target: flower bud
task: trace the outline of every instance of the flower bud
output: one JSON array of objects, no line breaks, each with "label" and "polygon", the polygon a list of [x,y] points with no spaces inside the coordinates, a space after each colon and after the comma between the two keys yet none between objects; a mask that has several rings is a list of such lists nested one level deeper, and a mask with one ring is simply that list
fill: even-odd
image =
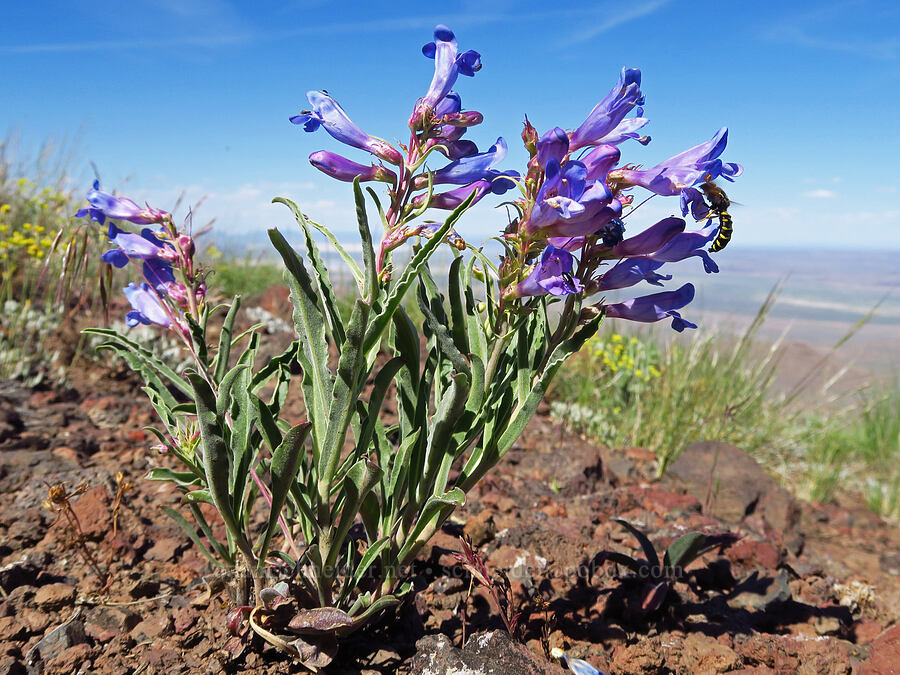
[{"label": "flower bud", "polygon": [[190,236],[184,235],[183,234],[178,237],[177,241],[179,246],[186,256],[191,257],[195,254],[195,244],[193,240]]},{"label": "flower bud", "polygon": [[396,181],[396,174],[383,166],[379,165],[365,165],[354,162],[333,152],[325,151],[319,151],[311,154],[308,159],[313,166],[329,176],[345,182],[351,182],[358,177],[361,182],[373,181],[392,182]]},{"label": "flower bud", "polygon": [[483,116],[480,112],[474,111],[467,111],[448,114],[443,116],[440,120],[442,124],[463,128],[477,125],[483,123]]},{"label": "flower bud", "polygon": [[524,127],[521,136],[526,149],[532,158],[537,154],[537,142],[539,138],[537,130],[530,122],[526,116],[524,123]]}]

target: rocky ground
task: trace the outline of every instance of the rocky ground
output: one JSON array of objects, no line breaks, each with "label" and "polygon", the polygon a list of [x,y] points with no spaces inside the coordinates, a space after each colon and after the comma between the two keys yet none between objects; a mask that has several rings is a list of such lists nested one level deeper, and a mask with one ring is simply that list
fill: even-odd
[{"label": "rocky ground", "polygon": [[[547,653],[556,646],[608,673],[900,673],[900,532],[849,499],[816,505],[798,502],[738,448],[698,443],[687,450],[662,481],[653,480],[651,451],[638,448],[606,450],[563,432],[542,410],[517,445],[424,552],[413,571],[417,592],[401,607],[343,642],[329,673],[566,673]],[[154,420],[133,379],[85,367],[68,388],[30,390],[12,382],[0,382],[0,673],[91,673],[298,672],[284,656],[259,642],[231,637],[224,626],[229,597],[223,581],[160,509],[178,505],[178,495],[165,484],[142,480],[150,467],[166,463],[142,428]],[[729,549],[710,552],[690,567],[689,583],[679,583],[662,608],[649,614],[641,610],[642,585],[596,556],[606,550],[638,555],[636,540],[612,518],[624,518],[649,534],[658,548],[690,530],[738,533],[742,538]],[[514,612],[521,612],[517,642],[510,639],[484,588],[470,590],[469,577],[456,560],[461,535],[468,536],[492,573],[506,573]],[[87,490],[68,499],[87,544],[78,547],[72,519],[43,506],[50,486],[63,483],[70,494],[83,480]],[[116,473],[135,485],[117,500]],[[65,495],[55,494],[57,510],[64,508]]]}]

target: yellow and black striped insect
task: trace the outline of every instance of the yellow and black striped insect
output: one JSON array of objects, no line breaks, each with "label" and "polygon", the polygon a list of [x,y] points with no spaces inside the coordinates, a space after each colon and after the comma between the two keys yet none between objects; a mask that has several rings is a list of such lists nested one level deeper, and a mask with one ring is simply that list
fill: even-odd
[{"label": "yellow and black striped insect", "polygon": [[723,250],[731,240],[733,229],[733,219],[727,211],[731,204],[730,200],[723,189],[713,182],[708,180],[700,186],[710,206],[711,210],[719,219],[719,231],[708,252],[717,252]]}]

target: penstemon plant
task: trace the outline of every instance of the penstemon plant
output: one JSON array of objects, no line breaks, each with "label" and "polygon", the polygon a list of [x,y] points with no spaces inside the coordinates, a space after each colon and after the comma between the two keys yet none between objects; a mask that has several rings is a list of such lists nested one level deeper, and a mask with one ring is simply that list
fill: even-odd
[{"label": "penstemon plant", "polygon": [[[211,562],[237,572],[238,601],[254,631],[311,666],[322,665],[334,652],[334,636],[350,632],[411,590],[405,569],[481,478],[505,456],[535,412],[556,371],[595,333],[604,316],[647,322],[670,318],[675,331],[694,326],[678,313],[694,296],[692,285],[616,303],[586,302],[589,296],[646,282],[657,285],[672,278],[657,271],[665,263],[700,256],[707,272],[719,271],[704,247],[718,235],[724,210],[704,200],[712,181],[738,176],[741,166],[720,161],[728,131],[648,169],[620,164],[620,144],[632,138],[646,145],[639,70],[623,69],[616,85],[574,132],[555,127],[542,135],[526,120],[522,137],[531,158],[524,173],[499,169],[508,148],[502,137],[484,153],[463,135],[483,120],[480,112],[464,111],[454,87],[459,75],[473,76],[482,66],[477,51],[459,52],[453,32],[440,25],[422,52],[436,62],[432,83],[409,117],[409,142],[396,147],[359,129],[330,95],[318,90],[307,95],[312,108],[290,119],[310,133],[322,128],[337,141],[372,154],[378,161],[366,166],[324,149],[310,155],[311,164],[330,176],[352,184],[362,248],[361,261],[352,257],[331,232],[285,198],[274,199],[292,210],[302,233],[304,254],[296,252],[277,229],[268,230],[290,287],[297,338],[284,353],[259,364],[260,326],[235,334],[240,297],[220,308],[208,303],[204,269],[195,264],[193,239],[168,214],[101,191],[95,183],[81,216],[149,226],[137,234],[109,224],[108,264],[139,267],[143,280],[124,289],[132,308],[126,323],[158,324],[180,336],[195,365],[183,373],[175,372],[123,333],[92,328],[141,375],[164,428],[155,431],[163,447],[182,463],[181,470],[154,468],[148,478],[173,482],[195,522],[174,509],[168,511]],[[511,192],[516,218],[494,238],[503,248],[498,260],[463,240],[454,228],[484,196]],[[682,213],[707,222],[702,229],[686,232],[683,218],[668,217],[630,237],[635,187],[656,195],[681,197]],[[346,321],[316,242],[323,235],[353,274],[357,293]],[[292,423],[284,411],[296,372],[308,421]],[[386,200],[366,187],[384,235],[373,240],[362,182],[386,183]],[[446,280],[433,277],[428,260],[446,242],[454,253]],[[424,318],[418,326],[403,307],[413,293]],[[210,318],[224,312],[218,341],[211,345]],[[396,419],[381,414],[388,393],[396,398]],[[408,262],[396,265],[391,252],[410,246]],[[437,222],[422,219],[426,213],[450,212]],[[265,512],[262,524],[250,515]]]}]

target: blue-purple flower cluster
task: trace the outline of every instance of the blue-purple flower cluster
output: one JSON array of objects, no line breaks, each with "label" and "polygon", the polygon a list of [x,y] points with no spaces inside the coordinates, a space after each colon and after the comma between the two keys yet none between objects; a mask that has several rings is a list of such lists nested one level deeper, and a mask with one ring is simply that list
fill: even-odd
[{"label": "blue-purple flower cluster", "polygon": [[[640,70],[623,69],[616,85],[574,132],[556,127],[540,136],[528,122],[522,136],[531,155],[519,205],[521,215],[514,233],[508,234],[516,259],[507,261],[505,299],[545,295],[563,296],[578,292],[588,295],[631,287],[643,282],[658,286],[673,277],[658,271],[664,264],[699,256],[707,273],[719,272],[705,246],[716,237],[719,225],[697,186],[721,178],[729,181],[741,174],[742,166],[720,160],[727,141],[727,129],[721,129],[713,138],[646,170],[627,165],[617,169],[621,156],[618,144],[632,137],[645,145],[650,139],[636,134],[648,121],[643,115]],[[687,283],[676,290],[657,293],[614,304],[598,305],[607,316],[645,322],[670,318],[676,331],[696,325],[683,319],[678,311],[694,299],[694,287]],[[682,213],[707,222],[701,229],[686,232],[683,218],[667,217],[632,237],[624,238],[626,226],[630,229],[634,188],[642,188],[655,196],[680,196]],[[633,109],[637,115],[627,117]]]},{"label": "blue-purple flower cluster", "polygon": [[[645,283],[660,286],[672,276],[658,272],[664,264],[699,256],[707,273],[719,271],[705,247],[716,237],[719,225],[698,186],[717,179],[732,180],[743,171],[740,165],[721,161],[727,142],[727,129],[721,129],[713,138],[647,169],[621,163],[620,144],[632,138],[645,146],[651,139],[638,133],[649,121],[644,115],[640,70],[623,68],[616,84],[574,131],[556,127],[541,135],[527,120],[522,136],[531,157],[525,176],[499,168],[508,151],[503,137],[484,152],[463,137],[467,128],[483,121],[481,113],[462,110],[461,97],[453,89],[459,75],[473,76],[482,67],[480,54],[472,50],[460,53],[453,32],[440,25],[422,52],[435,61],[434,76],[426,94],[417,102],[409,120],[410,142],[397,148],[360,130],[331,96],[318,90],[306,94],[313,108],[290,119],[310,132],[322,127],[338,141],[373,154],[381,162],[364,165],[325,150],[310,155],[311,164],[338,180],[382,181],[390,185],[390,207],[385,213],[385,232],[377,261],[383,278],[389,277],[385,254],[412,236],[430,236],[439,224],[411,224],[425,208],[454,209],[473,193],[475,202],[490,193],[502,194],[514,187],[520,191],[519,216],[503,236],[507,252],[499,268],[503,302],[543,295],[595,294]],[[613,304],[598,305],[608,316],[646,322],[670,318],[676,331],[695,326],[681,317],[678,311],[693,299],[694,287],[688,283],[679,288]],[[652,196],[679,196],[683,215],[691,214],[696,221],[706,220],[704,228],[687,231],[684,219],[669,217],[626,239],[625,232],[631,228],[635,188],[645,190]],[[425,169],[424,162],[436,150],[449,162],[436,170]],[[467,244],[453,231],[447,241],[461,248]],[[434,188],[444,185],[459,186],[443,192]]]},{"label": "blue-purple flower cluster", "polygon": [[[347,145],[368,152],[381,161],[365,165],[329,151],[316,151],[308,158],[314,166],[328,175],[343,181],[381,181],[390,184],[390,206],[385,212],[385,233],[376,262],[383,279],[390,275],[385,254],[413,236],[428,236],[438,229],[439,223],[411,224],[412,220],[425,208],[453,210],[475,192],[473,203],[490,193],[503,194],[520,183],[520,173],[513,171],[502,171],[497,168],[507,156],[508,145],[501,136],[488,150],[480,151],[474,142],[464,138],[467,129],[482,122],[483,116],[478,111],[463,111],[461,97],[453,88],[460,75],[473,76],[481,67],[481,57],[474,49],[460,53],[454,33],[443,25],[434,30],[434,40],[423,47],[423,53],[435,62],[433,79],[426,93],[417,103],[409,120],[410,137],[408,144],[396,148],[385,141],[363,132],[347,115],[338,103],[325,91],[309,91],[306,96],[312,108],[292,117],[290,121],[310,132],[322,128],[335,139]],[[425,162],[435,151],[448,160],[444,166],[433,170],[425,167]],[[466,244],[454,231],[446,237],[452,245],[463,248]],[[434,189],[444,185],[455,187],[443,192]]]},{"label": "blue-purple flower cluster", "polygon": [[[141,324],[174,327],[186,335],[187,329],[182,319],[184,312],[189,311],[196,317],[198,306],[204,302],[206,289],[203,272],[195,269],[194,258],[195,246],[192,238],[175,230],[170,213],[148,207],[142,208],[130,199],[115,196],[100,189],[98,180],[86,196],[89,206],[78,211],[76,217],[88,216],[94,221],[105,225],[109,219],[107,235],[114,247],[101,256],[103,261],[117,268],[124,268],[131,262],[141,270],[142,280],[138,283],[130,282],[123,291],[132,308],[126,315],[126,324],[131,327]],[[144,228],[139,234],[120,229],[113,221],[127,221],[136,225],[155,225],[158,229]]]}]

